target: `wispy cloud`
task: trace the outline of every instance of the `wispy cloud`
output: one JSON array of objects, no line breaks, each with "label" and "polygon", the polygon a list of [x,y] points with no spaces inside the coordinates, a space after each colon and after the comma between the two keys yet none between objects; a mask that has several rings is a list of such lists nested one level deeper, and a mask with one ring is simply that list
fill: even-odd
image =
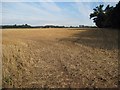
[{"label": "wispy cloud", "polygon": [[60,9],[54,2],[48,2],[50,3],[46,2],[44,2],[41,4],[41,8],[42,7],[46,10],[50,12],[51,11],[56,12],[60,12],[61,11],[61,7]]},{"label": "wispy cloud", "polygon": [[118,2],[120,0],[2,0],[2,2],[76,2],[74,1],[81,2]]},{"label": "wispy cloud", "polygon": [[64,25],[78,25],[82,24],[87,25],[94,25],[94,23],[89,19],[89,15],[92,11],[92,9],[97,5],[101,3],[99,2],[94,2],[96,3],[90,2],[77,2],[79,1],[73,2],[52,2],[55,0],[47,0],[51,2],[3,2],[2,5],[3,10],[2,12],[3,24],[25,24],[25,23],[33,25],[43,25],[47,24]]}]

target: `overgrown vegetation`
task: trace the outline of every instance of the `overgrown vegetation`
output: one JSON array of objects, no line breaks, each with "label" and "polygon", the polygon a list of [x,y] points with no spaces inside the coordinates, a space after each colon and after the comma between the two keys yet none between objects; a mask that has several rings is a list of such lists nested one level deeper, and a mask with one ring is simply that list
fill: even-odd
[{"label": "overgrown vegetation", "polygon": [[104,5],[100,5],[93,9],[94,10],[93,13],[90,14],[90,19],[93,18],[94,23],[98,26],[96,27],[103,28],[120,28],[120,0],[117,5],[115,7],[108,5],[107,6],[103,11],[103,9]]}]

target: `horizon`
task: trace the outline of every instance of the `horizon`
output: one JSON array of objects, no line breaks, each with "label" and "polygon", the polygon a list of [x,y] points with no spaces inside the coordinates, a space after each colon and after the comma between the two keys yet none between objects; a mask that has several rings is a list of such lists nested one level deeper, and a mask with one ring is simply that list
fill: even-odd
[{"label": "horizon", "polygon": [[2,25],[13,25],[18,24],[16,25],[27,24],[33,26],[41,26],[48,25],[65,26],[77,26],[81,25],[90,26],[95,26],[95,25],[91,19],[89,17],[90,13],[94,10],[92,9],[101,4],[105,5],[104,6],[104,8],[109,4],[110,6],[114,6],[119,2],[2,2]]},{"label": "horizon", "polygon": [[38,25],[32,25],[28,23],[24,23],[22,24],[1,24],[0,26],[7,26],[8,25],[9,26],[16,25],[20,26],[18,25],[25,25],[26,24],[32,26],[45,26],[49,25],[54,26],[69,26],[67,27],[72,26],[81,26],[79,25],[88,26],[96,26],[94,25],[85,25],[81,24],[77,25],[60,25],[50,24]]}]

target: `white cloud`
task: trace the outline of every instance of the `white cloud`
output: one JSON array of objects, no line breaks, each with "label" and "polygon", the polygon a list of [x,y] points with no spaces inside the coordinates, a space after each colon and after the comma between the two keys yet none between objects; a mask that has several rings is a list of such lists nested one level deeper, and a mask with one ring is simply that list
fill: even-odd
[{"label": "white cloud", "polygon": [[[25,24],[25,23],[33,25],[43,25],[47,24],[64,25],[78,25],[82,24],[89,25],[93,25],[92,20],[89,20],[89,17],[90,7],[79,2],[80,3],[72,3],[76,5],[73,5],[74,8],[72,12],[71,9],[72,8],[69,8],[70,7],[72,6],[68,3],[69,4],[65,4],[69,6],[63,6],[65,7],[58,6],[59,5],[53,2],[47,3],[49,2],[35,3],[24,3],[18,2],[20,3],[4,3],[3,8],[4,13],[3,14],[3,24]],[[4,6],[8,4],[9,4],[13,7],[12,8],[8,6]],[[74,9],[77,9],[79,12],[74,11]],[[81,17],[81,15],[83,16],[85,17]],[[63,9],[64,8],[66,9]]]},{"label": "white cloud", "polygon": [[89,4],[87,4],[84,2],[76,2],[76,7],[79,11],[79,14],[81,14],[85,17],[89,17],[89,15],[92,11],[91,6],[90,8]]},{"label": "white cloud", "polygon": [[74,1],[81,2],[119,2],[119,0],[2,0],[2,2],[76,2]]},{"label": "white cloud", "polygon": [[60,12],[61,11],[61,7],[60,9],[54,2],[42,2],[41,7],[42,7],[48,11]]}]

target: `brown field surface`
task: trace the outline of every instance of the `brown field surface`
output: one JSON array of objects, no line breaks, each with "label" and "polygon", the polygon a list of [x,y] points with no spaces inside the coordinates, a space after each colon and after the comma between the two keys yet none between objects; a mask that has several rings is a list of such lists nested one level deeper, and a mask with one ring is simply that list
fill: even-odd
[{"label": "brown field surface", "polygon": [[117,30],[97,29],[96,28],[92,29],[83,29],[57,28],[36,29],[32,28],[34,29],[3,29],[2,32],[2,55],[3,73],[2,71],[3,78],[2,83],[3,87],[9,88],[13,87],[18,88],[18,87],[29,88],[37,87],[50,88],[86,88],[84,87],[91,88],[107,88],[112,88],[117,87],[118,81],[118,34]]}]

